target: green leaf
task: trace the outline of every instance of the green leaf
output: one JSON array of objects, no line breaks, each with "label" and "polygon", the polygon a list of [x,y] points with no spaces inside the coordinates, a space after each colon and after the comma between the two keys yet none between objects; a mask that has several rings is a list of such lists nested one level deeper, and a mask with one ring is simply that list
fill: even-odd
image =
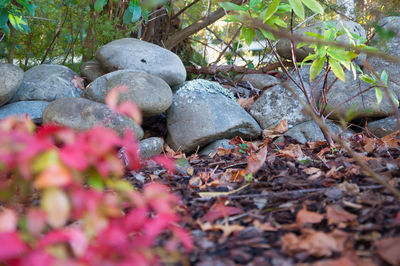
[{"label": "green leaf", "polygon": [[98,12],[102,11],[104,6],[107,2],[107,0],[96,0],[95,4],[94,5],[94,10]]},{"label": "green leaf", "polygon": [[271,4],[268,7],[264,16],[263,20],[264,24],[266,20],[267,21],[277,10],[281,0],[273,0]]},{"label": "green leaf", "polygon": [[261,33],[262,33],[264,37],[271,40],[275,40],[275,39],[274,35],[270,32],[267,31],[263,29],[259,29]]},{"label": "green leaf", "polygon": [[314,54],[310,54],[304,58],[303,61],[304,62],[310,61],[315,59],[316,57],[316,55]]},{"label": "green leaf", "polygon": [[384,84],[386,87],[388,83],[388,75],[386,71],[384,69],[381,74],[380,78]]},{"label": "green leaf", "polygon": [[243,38],[248,46],[249,45],[253,42],[253,39],[256,34],[255,30],[251,28],[246,28],[245,26],[242,30],[241,34],[241,38]]},{"label": "green leaf", "polygon": [[333,59],[329,61],[332,70],[336,77],[345,82],[345,79],[344,72],[340,64],[337,60],[333,60]]},{"label": "green leaf", "polygon": [[128,23],[129,25],[132,19],[133,14],[131,10],[132,9],[127,8],[124,13],[123,18],[123,24],[127,25]]},{"label": "green leaf", "polygon": [[381,90],[377,87],[375,87],[375,94],[377,99],[377,103],[380,104],[382,100],[382,94]]},{"label": "green leaf", "polygon": [[307,43],[301,42],[297,44],[296,48],[299,49],[309,44]]},{"label": "green leaf", "polygon": [[375,81],[369,76],[365,74],[359,76],[362,81],[363,79],[363,81],[372,85],[376,85]]},{"label": "green leaf", "polygon": [[[17,2],[21,4],[29,13],[32,16],[34,16],[34,9],[33,5],[28,2],[29,1],[23,0],[17,0]],[[1,3],[0,5],[1,7]]]},{"label": "green leaf", "polygon": [[399,106],[399,102],[397,98],[397,97],[392,90],[389,90],[389,93],[391,98],[396,105],[397,106]]},{"label": "green leaf", "polygon": [[290,7],[291,6],[285,3],[281,3],[278,8],[277,11],[277,13],[286,13],[290,12],[292,8]]},{"label": "green leaf", "polygon": [[102,176],[98,173],[95,173],[93,170],[93,173],[89,176],[88,181],[89,186],[98,190],[103,190],[104,188],[104,184]]},{"label": "green leaf", "polygon": [[304,8],[303,4],[302,4],[301,0],[289,0],[289,4],[294,12],[297,16],[304,20],[305,17]]},{"label": "green leaf", "polygon": [[333,58],[339,61],[346,61],[350,59],[347,56],[347,52],[341,49],[334,49],[330,48],[327,52],[328,55]]},{"label": "green leaf", "polygon": [[130,2],[130,7],[132,10],[132,15],[131,22],[135,22],[139,20],[141,16],[141,11],[140,0],[135,0]]},{"label": "green leaf", "polygon": [[318,57],[312,64],[310,70],[310,82],[312,81],[319,75],[323,68],[325,61],[325,57]]},{"label": "green leaf", "polygon": [[276,20],[274,22],[275,24],[281,27],[285,27],[284,28],[287,26],[286,22],[285,22],[281,19],[278,17],[276,17]]},{"label": "green leaf", "polygon": [[335,40],[336,36],[336,30],[334,29],[327,29],[329,30],[325,30],[324,35],[324,40],[328,40],[331,41]]},{"label": "green leaf", "polygon": [[9,20],[11,24],[16,30],[21,31],[27,33],[30,31],[28,24],[25,18],[21,15],[14,15],[10,13],[9,16]]},{"label": "green leaf", "polygon": [[248,11],[248,9],[246,7],[240,6],[230,2],[220,2],[219,5],[227,11],[233,10],[238,11]]},{"label": "green leaf", "polygon": [[12,1],[8,0],[0,0],[0,9],[3,8],[7,7],[10,3]]},{"label": "green leaf", "polygon": [[324,9],[323,8],[318,2],[319,1],[313,0],[301,0],[304,4],[305,5],[314,12],[322,15],[324,13]]},{"label": "green leaf", "polygon": [[5,33],[9,33],[9,28],[7,24],[9,15],[8,12],[8,10],[4,8],[0,8],[0,29],[3,29]]},{"label": "green leaf", "polygon": [[262,0],[250,0],[249,6],[251,7],[249,8],[252,8],[256,6],[262,2]]},{"label": "green leaf", "polygon": [[313,32],[304,32],[304,34],[309,36],[312,37],[320,39],[322,39],[323,41],[324,37],[324,36],[320,34]]}]

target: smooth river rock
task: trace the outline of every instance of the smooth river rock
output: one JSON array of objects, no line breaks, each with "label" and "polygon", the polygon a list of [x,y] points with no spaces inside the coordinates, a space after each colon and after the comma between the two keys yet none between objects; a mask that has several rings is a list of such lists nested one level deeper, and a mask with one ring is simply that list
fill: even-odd
[{"label": "smooth river rock", "polygon": [[76,88],[72,82],[75,76],[79,77],[79,75],[67,67],[60,65],[53,65],[43,64],[33,67],[24,73],[23,81],[18,90],[12,99],[11,102],[37,100],[48,101],[53,101],[56,99],[64,97],[80,97],[82,91],[80,88]]},{"label": "smooth river rock", "polygon": [[1,106],[5,104],[11,99],[18,89],[20,85],[22,82],[24,75],[24,71],[20,68],[19,67],[12,64],[0,64],[0,106]]},{"label": "smooth river rock", "polygon": [[43,113],[43,123],[53,123],[71,128],[82,131],[89,129],[97,125],[100,125],[115,130],[118,134],[123,135],[126,129],[131,129],[135,134],[138,140],[142,138],[144,134],[142,128],[131,119],[123,115],[114,112],[108,108],[105,104],[99,103],[82,98],[60,98],[48,105]]},{"label": "smooth river rock", "polygon": [[136,39],[132,38],[124,38],[109,43],[101,47],[96,53],[96,58],[103,68],[109,72],[118,70],[127,69],[133,70],[139,72],[145,72],[160,77],[171,86],[178,85],[185,81],[186,77],[186,71],[182,62],[178,56],[170,51],[154,44]]},{"label": "smooth river rock", "polygon": [[135,102],[141,110],[144,117],[149,117],[158,115],[167,110],[172,103],[172,93],[171,89],[167,83],[159,77],[145,73],[130,71],[132,70],[122,70],[118,71],[112,72],[98,78],[90,84],[88,85],[83,94],[83,97],[98,102],[105,103],[106,96],[110,90],[120,85],[125,85],[128,91],[120,93],[119,100],[120,102],[129,101]]},{"label": "smooth river rock", "polygon": [[257,123],[235,100],[231,93],[216,82],[198,79],[184,83],[176,92],[173,97],[173,103],[167,112],[168,145],[172,148],[176,150],[180,148],[185,152],[190,152],[215,140],[239,136],[246,139],[256,138],[260,136],[261,132],[261,128]]},{"label": "smooth river rock", "polygon": [[1,107],[0,108],[0,119],[2,119],[6,118],[10,116],[23,115],[27,114],[28,116],[31,120],[40,121],[42,117],[42,113],[49,103],[44,101],[22,101],[18,102],[7,104]]}]

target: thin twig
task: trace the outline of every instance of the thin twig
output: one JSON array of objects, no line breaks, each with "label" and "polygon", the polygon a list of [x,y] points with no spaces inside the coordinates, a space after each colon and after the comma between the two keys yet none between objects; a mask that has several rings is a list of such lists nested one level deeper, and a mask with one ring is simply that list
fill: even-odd
[{"label": "thin twig", "polygon": [[[306,189],[294,190],[278,192],[272,192],[254,193],[250,194],[234,195],[228,195],[227,198],[230,199],[253,198],[280,198],[288,196],[300,197],[304,195],[304,194],[315,193],[321,193],[329,190],[333,188],[325,187],[323,188],[314,188]],[[362,190],[370,190],[381,189],[385,187],[381,185],[370,185],[368,186],[360,186],[359,189]],[[211,197],[207,198],[196,198],[195,201],[208,201],[213,199],[216,197]]]}]

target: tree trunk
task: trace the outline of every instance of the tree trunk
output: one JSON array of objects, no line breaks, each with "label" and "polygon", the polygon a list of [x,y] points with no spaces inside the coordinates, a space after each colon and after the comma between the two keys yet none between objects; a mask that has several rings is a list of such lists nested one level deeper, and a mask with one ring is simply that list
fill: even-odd
[{"label": "tree trunk", "polygon": [[13,64],[14,57],[15,53],[16,41],[16,37],[15,39],[16,32],[15,28],[11,25],[9,25],[10,31],[10,48],[8,54],[7,61],[9,64]]},{"label": "tree trunk", "polygon": [[[174,34],[167,39],[164,44],[165,48],[171,50],[181,42],[190,36],[203,29],[216,21],[221,18],[225,15],[225,12],[223,8],[219,8],[219,9],[200,19],[184,29]],[[241,0],[234,0],[230,2],[241,5],[242,3],[247,1]]]}]

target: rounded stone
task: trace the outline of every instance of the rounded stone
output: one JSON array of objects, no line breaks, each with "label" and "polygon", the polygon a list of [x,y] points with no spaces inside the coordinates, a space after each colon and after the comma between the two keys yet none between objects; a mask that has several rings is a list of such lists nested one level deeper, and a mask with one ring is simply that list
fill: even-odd
[{"label": "rounded stone", "polygon": [[177,85],[185,81],[186,77],[186,71],[182,62],[178,56],[170,51],[154,44],[136,39],[132,38],[125,38],[111,42],[101,47],[96,53],[96,58],[103,68],[109,72],[118,70],[127,69],[133,70],[139,72],[145,72],[160,77],[171,86]]},{"label": "rounded stone", "polygon": [[126,129],[131,129],[135,134],[137,139],[142,139],[144,134],[142,128],[131,119],[123,115],[115,113],[104,104],[81,98],[60,98],[49,104],[43,112],[43,123],[53,123],[81,131],[86,130],[98,125],[106,127],[115,130],[118,134],[122,136]]},{"label": "rounded stone", "polygon": [[149,117],[157,115],[167,110],[172,103],[172,91],[168,84],[160,78],[146,73],[136,72],[129,70],[122,70],[109,73],[97,79],[88,86],[83,94],[84,97],[104,104],[106,96],[110,90],[120,85],[125,85],[128,90],[119,94],[119,102],[130,101],[135,102],[141,110],[144,117]]},{"label": "rounded stone", "polygon": [[56,99],[64,97],[79,97],[82,92],[81,88],[76,88],[72,82],[75,77],[79,77],[79,75],[67,67],[60,65],[53,65],[43,64],[33,67],[27,71],[26,71],[21,85],[11,101],[13,102],[20,101],[40,100],[47,101],[53,101]]},{"label": "rounded stone", "polygon": [[0,64],[0,106],[4,105],[5,104],[11,99],[18,89],[23,80],[24,75],[24,71],[18,67],[12,64]]},{"label": "rounded stone", "polygon": [[80,68],[81,77],[87,79],[85,80],[89,83],[101,76],[106,74],[107,72],[103,69],[102,69],[100,65],[97,61],[93,60],[94,61],[88,61],[82,64]]},{"label": "rounded stone", "polygon": [[27,114],[29,118],[29,119],[37,121],[41,120],[43,111],[47,106],[50,103],[43,101],[21,101],[19,102],[18,102],[7,104],[1,107],[0,108],[0,119],[3,119],[12,116],[20,115],[24,115]]},{"label": "rounded stone", "polygon": [[140,141],[140,157],[143,159],[147,159],[153,156],[158,155],[163,151],[163,148],[164,142],[162,138],[154,137],[149,137],[151,138],[147,138]]},{"label": "rounded stone", "polygon": [[173,103],[167,112],[167,122],[168,136],[167,141],[170,147],[176,150],[181,149],[185,152],[189,152],[194,150],[216,140],[226,138],[231,138],[238,136],[248,139],[257,138],[261,133],[261,128],[257,123],[234,99],[230,92],[217,83],[199,79],[187,82],[181,85],[173,96]]}]

